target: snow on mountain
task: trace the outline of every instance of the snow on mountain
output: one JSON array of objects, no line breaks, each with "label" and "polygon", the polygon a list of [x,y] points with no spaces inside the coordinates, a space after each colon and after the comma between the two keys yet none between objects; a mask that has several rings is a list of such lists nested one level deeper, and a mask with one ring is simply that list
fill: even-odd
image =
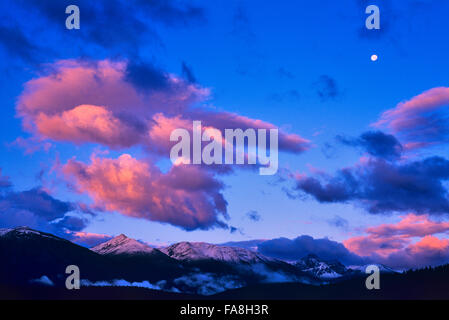
[{"label": "snow on mountain", "polygon": [[123,234],[122,234],[108,241],[91,248],[91,250],[99,254],[105,255],[110,254],[116,255],[123,254],[154,253],[156,249],[135,240],[127,237]]},{"label": "snow on mountain", "polygon": [[232,247],[222,246],[201,242],[180,242],[165,248],[162,248],[161,251],[171,257],[178,260],[203,260],[210,259],[220,261],[236,263],[248,263],[250,264],[270,261],[271,259],[249,250],[237,247]]},{"label": "snow on mountain", "polygon": [[329,279],[338,278],[346,274],[351,271],[347,269],[344,265],[337,261],[326,261],[320,260],[316,255],[310,254],[305,257],[292,264],[302,271],[322,279]]},{"label": "snow on mountain", "polygon": [[399,271],[393,269],[387,266],[380,264],[376,264],[376,263],[374,264],[368,264],[360,266],[350,266],[348,267],[350,270],[357,271],[364,273],[365,273],[368,266],[372,265],[376,265],[379,269],[380,272],[387,273],[398,273]]},{"label": "snow on mountain", "polygon": [[64,240],[60,238],[44,232],[37,231],[25,226],[24,226],[19,227],[6,229],[0,229],[0,237],[7,236],[23,237],[35,235],[42,237],[49,238],[57,240]]},{"label": "snow on mountain", "polygon": [[10,232],[12,229],[6,229],[2,228],[4,229],[0,229],[0,236],[2,236]]}]

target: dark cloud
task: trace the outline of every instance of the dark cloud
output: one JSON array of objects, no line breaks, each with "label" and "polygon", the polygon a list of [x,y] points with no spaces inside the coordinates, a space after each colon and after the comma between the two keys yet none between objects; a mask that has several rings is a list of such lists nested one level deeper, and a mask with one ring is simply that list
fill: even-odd
[{"label": "dark cloud", "polygon": [[449,200],[445,183],[449,178],[449,161],[441,157],[430,157],[423,160],[397,164],[376,158],[366,160],[355,166],[339,170],[334,176],[306,177],[302,176],[296,178],[296,189],[312,196],[321,203],[347,202],[356,203],[364,207],[371,213],[407,212],[411,211],[421,214],[427,213],[432,214],[440,214],[449,213]]},{"label": "dark cloud", "polygon": [[56,223],[54,225],[60,229],[64,230],[65,229],[73,231],[80,231],[84,229],[87,225],[88,221],[85,219],[79,217],[73,216],[64,216],[63,218]]},{"label": "dark cloud", "polygon": [[232,226],[231,225],[229,229],[231,234],[236,233],[234,232],[238,231],[238,228]]},{"label": "dark cloud", "polygon": [[435,87],[409,99],[409,100],[400,102],[395,108],[385,111],[380,118],[373,126],[384,128],[391,131],[403,141],[405,148],[409,150],[441,144],[446,144],[449,140],[449,116],[447,111],[449,103],[449,87]]},{"label": "dark cloud", "polygon": [[[33,62],[42,51],[46,58],[51,58],[49,52],[54,50],[51,56],[61,59],[72,57],[75,49],[75,55],[98,55],[98,49],[105,49],[111,55],[131,57],[138,57],[143,43],[148,44],[164,45],[156,31],[158,25],[173,27],[185,27],[192,24],[206,22],[204,9],[186,1],[166,0],[135,0],[131,1],[123,0],[96,1],[84,0],[42,0],[38,1],[30,0],[5,0],[6,9],[18,24],[9,34],[6,29],[0,30],[0,37],[8,41],[2,41],[12,56],[20,56],[25,62]],[[65,10],[68,5],[77,5],[80,9],[80,22],[81,28],[77,30],[68,30],[64,27],[67,16]],[[70,44],[70,51],[66,51],[66,43]]]},{"label": "dark cloud", "polygon": [[336,80],[331,77],[327,75],[322,75],[314,84],[315,89],[316,87],[316,92],[317,96],[321,99],[322,102],[325,102],[329,100],[333,100],[337,98],[340,94],[340,91],[337,84]]},{"label": "dark cloud", "polygon": [[48,221],[50,221],[61,217],[66,213],[72,211],[74,208],[73,204],[56,199],[51,196],[45,191],[39,188],[34,188],[30,190],[19,192],[11,192],[0,198],[0,204],[3,209],[11,209],[28,211]]},{"label": "dark cloud", "polygon": [[265,241],[258,245],[258,251],[267,256],[291,261],[300,259],[309,254],[315,254],[320,258],[326,260],[338,260],[344,264],[348,265],[355,264],[364,264],[365,260],[355,254],[351,253],[343,244],[325,238],[321,239],[315,239],[311,236],[303,235],[294,239],[280,238]]},{"label": "dark cloud", "polygon": [[[0,227],[4,227],[8,228],[21,226],[25,226],[42,231],[51,233],[67,239],[72,240],[76,232],[83,230],[90,221],[82,216],[87,213],[87,206],[83,204],[79,204],[60,200],[55,198],[46,191],[39,187],[24,191],[16,191],[12,190],[13,185],[10,183],[8,178],[1,175],[1,168],[0,171],[0,181],[6,181],[7,186],[0,195]],[[89,212],[89,217],[93,214]],[[72,215],[77,214],[78,216]]]},{"label": "dark cloud", "polygon": [[327,142],[325,142],[321,148],[321,151],[326,158],[329,159],[333,159],[337,157],[337,148],[331,144]]},{"label": "dark cloud", "polygon": [[351,138],[347,138],[343,136],[337,136],[337,140],[342,143],[346,145],[352,146],[359,147],[373,156],[386,159],[392,159],[399,158],[402,152],[403,148],[400,142],[392,135],[384,133],[380,131],[370,131],[363,133],[360,137],[355,139]]},{"label": "dark cloud", "polygon": [[197,83],[196,77],[195,77],[191,68],[183,61],[182,64],[182,74],[185,79],[190,83]]},{"label": "dark cloud", "polygon": [[10,56],[15,58],[17,57],[27,61],[34,62],[37,58],[39,47],[31,43],[31,42],[19,28],[10,26],[0,25],[0,44],[3,48]]},{"label": "dark cloud", "polygon": [[334,217],[328,220],[328,223],[332,226],[334,226],[338,228],[345,229],[345,230],[348,229],[349,223],[347,220],[337,215],[334,216]]},{"label": "dark cloud", "polygon": [[248,212],[247,212],[245,216],[252,221],[257,222],[261,220],[261,216],[260,215],[257,211],[253,210],[252,210]]},{"label": "dark cloud", "polygon": [[150,63],[140,62],[132,62],[127,65],[125,75],[125,80],[131,83],[137,88],[144,90],[158,90],[165,89],[169,87],[169,78],[167,74],[163,71]]}]

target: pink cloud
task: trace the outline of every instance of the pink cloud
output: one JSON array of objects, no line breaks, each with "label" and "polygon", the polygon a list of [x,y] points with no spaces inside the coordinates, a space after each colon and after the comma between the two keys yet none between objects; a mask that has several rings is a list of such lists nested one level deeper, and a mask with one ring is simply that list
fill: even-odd
[{"label": "pink cloud", "polygon": [[[209,112],[201,110],[196,110],[189,116],[193,119],[202,120],[206,126],[215,128],[222,131],[225,129],[234,129],[239,128],[243,130],[250,128],[257,129],[279,129],[274,125],[259,119],[253,119],[233,113],[227,112]],[[282,130],[279,130],[279,149],[282,150],[297,153],[305,151],[311,148],[311,145],[309,140],[303,138],[296,134],[291,134],[287,133]]]},{"label": "pink cloud", "polygon": [[51,137],[56,140],[67,141],[78,143],[82,143],[88,141],[95,142],[114,147],[128,147],[136,144],[141,138],[141,133],[134,127],[130,126],[116,117],[105,107],[90,105],[80,105],[70,110],[54,115],[48,115],[41,113],[35,118],[35,124],[38,131],[42,136]]},{"label": "pink cloud", "polygon": [[449,222],[439,222],[433,221],[429,219],[428,215],[421,215],[409,214],[404,216],[401,221],[396,224],[385,224],[375,227],[370,227],[365,230],[370,234],[378,236],[404,236],[408,238],[413,237],[422,237],[431,234],[444,233],[449,231]]},{"label": "pink cloud", "polygon": [[427,215],[421,216],[413,214],[408,214],[395,224],[385,224],[365,229],[367,235],[354,237],[348,239],[343,242],[346,248],[352,252],[364,257],[370,257],[374,260],[390,266],[401,268],[416,267],[430,265],[435,265],[443,263],[449,259],[449,240],[436,237],[435,234],[447,234],[449,231],[449,222],[439,222],[430,220]]},{"label": "pink cloud", "polygon": [[444,252],[449,250],[449,240],[447,239],[440,239],[436,237],[429,235],[425,236],[421,240],[416,243],[409,246],[409,250],[414,254],[419,254],[428,253],[433,251],[440,252]]},{"label": "pink cloud", "polygon": [[[48,66],[51,72],[26,82],[16,105],[17,115],[22,118],[24,128],[32,134],[32,138],[41,141],[62,141],[77,144],[92,143],[118,150],[139,145],[152,156],[169,158],[171,147],[176,143],[169,139],[172,130],[179,128],[192,129],[192,121],[200,120],[204,128],[231,129],[273,129],[278,127],[270,123],[227,112],[218,112],[201,105],[210,98],[210,90],[188,82],[177,76],[162,71],[156,75],[161,77],[156,85],[147,79],[145,70],[135,66],[130,70],[129,62],[105,60],[94,62],[74,60],[63,60]],[[221,193],[222,185],[213,175],[218,172],[223,173],[231,169],[219,166],[213,171],[200,166],[173,166],[167,174],[162,174],[157,167],[149,162],[135,159],[129,155],[123,155],[117,159],[100,158],[96,154],[89,165],[72,159],[62,167],[65,178],[71,180],[80,192],[89,194],[95,205],[109,211],[117,211],[125,215],[172,224],[188,230],[228,226],[219,219],[226,218],[226,202]],[[279,130],[279,149],[299,154],[311,147],[309,141],[297,135]]]},{"label": "pink cloud", "polygon": [[108,235],[95,233],[83,232],[79,231],[81,232],[75,232],[69,233],[69,237],[72,242],[88,247],[92,247],[99,244],[107,241],[113,238],[113,237]]},{"label": "pink cloud", "polygon": [[[138,90],[127,80],[126,75],[127,62],[114,62],[107,60],[91,63],[69,60],[63,60],[52,65],[52,73],[27,82],[25,88],[18,101],[17,108],[18,115],[23,118],[23,124],[27,130],[49,139],[73,141],[77,143],[86,142],[95,142],[115,146],[127,145],[131,143],[137,143],[137,137],[130,141],[114,141],[118,135],[127,135],[130,130],[145,131],[148,124],[154,114],[162,111],[166,114],[179,114],[196,102],[202,101],[208,97],[209,90],[192,85],[173,75],[166,75],[169,86],[163,90],[154,90],[143,93]],[[68,128],[58,130],[62,125]],[[108,127],[107,122],[112,122]]]},{"label": "pink cloud", "polygon": [[[143,91],[135,86],[129,78],[128,61],[116,61],[105,60],[93,63],[71,60],[64,60],[51,65],[52,73],[29,81],[25,84],[25,88],[18,100],[17,113],[23,120],[24,128],[41,139],[72,142],[77,144],[88,143],[96,143],[114,148],[129,147],[135,145],[145,145],[147,150],[168,156],[167,151],[173,143],[169,141],[169,134],[173,128],[191,128],[192,120],[201,120],[205,126],[216,128],[220,130],[238,128],[271,129],[277,127],[272,124],[258,119],[253,119],[232,113],[214,111],[204,108],[194,108],[203,103],[210,97],[210,90],[187,82],[172,74],[165,74],[167,85]],[[286,133],[281,130],[279,136],[279,149],[297,153],[310,149],[309,141],[295,134]]]},{"label": "pink cloud", "polygon": [[226,227],[225,223],[219,220],[220,216],[227,219],[226,208],[227,204],[221,193],[222,184],[209,173],[196,166],[175,166],[166,174],[161,173],[159,169],[150,163],[132,158],[130,155],[125,154],[116,159],[92,157],[90,164],[85,164],[72,159],[62,167],[62,171],[67,178],[72,180],[77,187],[79,192],[86,193],[94,200],[96,206],[102,207],[108,211],[116,211],[128,216],[166,223],[181,227],[187,230],[200,229],[206,229],[214,227]]},{"label": "pink cloud", "polygon": [[372,125],[376,127],[385,127],[389,129],[394,133],[399,135],[405,142],[406,149],[412,149],[430,146],[448,141],[449,127],[447,120],[447,110],[449,106],[449,87],[437,87],[424,92],[406,101],[399,103],[395,108],[385,111],[377,122]]},{"label": "pink cloud", "polygon": [[403,249],[405,245],[410,242],[406,239],[398,237],[386,237],[364,236],[359,236],[348,239],[343,242],[346,248],[352,252],[362,256],[369,256],[374,254],[382,256],[387,256],[392,253],[396,252],[401,249]]}]

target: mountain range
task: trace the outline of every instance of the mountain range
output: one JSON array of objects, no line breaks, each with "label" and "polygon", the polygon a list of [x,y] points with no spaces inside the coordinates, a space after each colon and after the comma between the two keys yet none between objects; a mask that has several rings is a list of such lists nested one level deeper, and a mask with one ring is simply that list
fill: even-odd
[{"label": "mountain range", "polygon": [[[152,248],[146,244],[130,238],[122,234],[110,240],[89,249],[53,235],[24,227],[0,230],[0,284],[11,286],[41,286],[64,287],[66,277],[65,268],[69,265],[77,265],[80,270],[82,287],[106,287],[110,286],[139,287],[167,292],[202,295],[213,295],[227,290],[271,283],[298,283],[308,285],[322,285],[365,275],[363,268],[349,268],[337,261],[324,261],[315,255],[309,255],[295,262],[289,262],[267,257],[255,251],[238,247],[218,245],[201,242],[179,242],[164,248]],[[384,272],[394,272],[384,267]]]}]

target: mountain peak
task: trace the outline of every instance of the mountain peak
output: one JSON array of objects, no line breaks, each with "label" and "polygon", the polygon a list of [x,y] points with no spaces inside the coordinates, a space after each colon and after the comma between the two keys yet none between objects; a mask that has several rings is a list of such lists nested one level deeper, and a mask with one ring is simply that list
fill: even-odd
[{"label": "mountain peak", "polygon": [[320,278],[336,278],[340,277],[345,274],[349,271],[344,265],[337,261],[325,261],[320,259],[317,255],[313,254],[309,254],[293,264],[302,271],[313,275]]},{"label": "mountain peak", "polygon": [[128,238],[125,234],[121,234],[115,237],[110,240],[91,248],[91,250],[97,253],[104,255],[111,254],[115,255],[122,254],[140,254],[145,253],[145,254],[154,252],[155,249],[134,239]]},{"label": "mountain peak", "polygon": [[65,240],[51,234],[35,230],[27,226],[19,226],[19,227],[0,229],[0,236],[24,237],[37,236],[45,238],[50,238],[58,240]]},{"label": "mountain peak", "polygon": [[202,242],[179,242],[165,248],[161,249],[162,252],[175,259],[180,260],[209,260],[207,259],[236,263],[254,263],[268,260],[268,258],[249,250],[237,247],[231,247],[223,246]]}]

